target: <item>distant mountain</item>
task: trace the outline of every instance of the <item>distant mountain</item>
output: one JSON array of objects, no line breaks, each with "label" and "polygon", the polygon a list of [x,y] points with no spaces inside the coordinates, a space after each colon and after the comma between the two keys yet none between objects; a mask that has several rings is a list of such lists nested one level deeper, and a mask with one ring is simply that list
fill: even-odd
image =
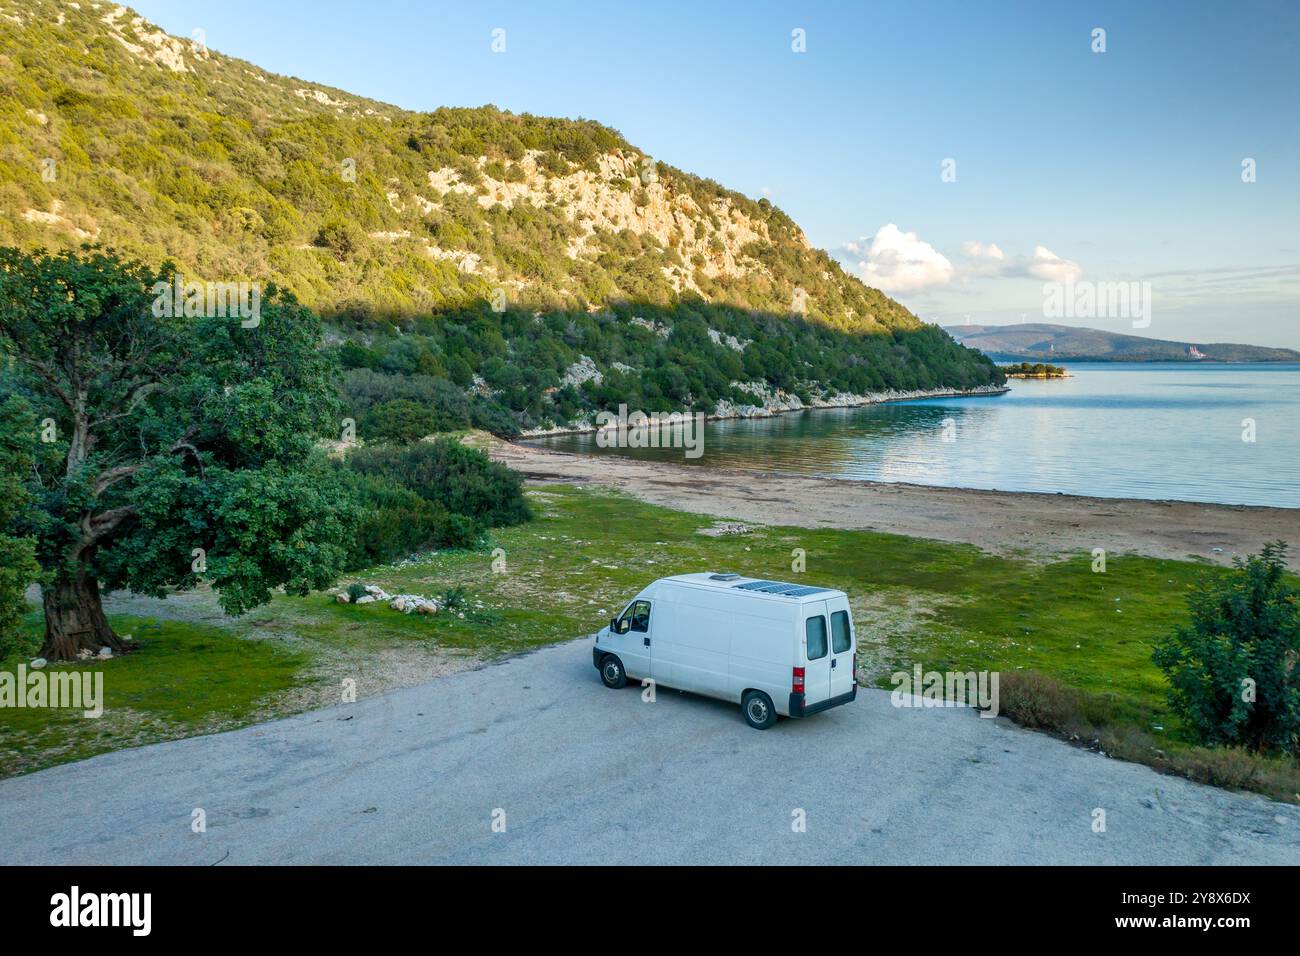
[{"label": "distant mountain", "polygon": [[994,357],[1029,358],[1039,360],[1139,361],[1169,361],[1241,363],[1250,362],[1300,362],[1300,352],[1289,349],[1225,343],[1190,343],[1045,323],[1026,323],[1000,326],[964,325],[947,327],[947,331],[960,343]]}]

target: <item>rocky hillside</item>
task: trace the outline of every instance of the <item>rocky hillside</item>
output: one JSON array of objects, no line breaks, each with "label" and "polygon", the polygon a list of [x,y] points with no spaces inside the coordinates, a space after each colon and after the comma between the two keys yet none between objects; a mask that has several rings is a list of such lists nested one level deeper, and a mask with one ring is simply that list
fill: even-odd
[{"label": "rocky hillside", "polygon": [[85,0],[0,0],[0,243],[30,250],[98,242],[155,265],[171,260],[190,279],[274,281],[326,316],[343,370],[345,399],[362,432],[392,436],[475,425],[503,433],[567,423],[622,403],[647,410],[741,408],[766,395],[774,402],[832,402],[871,393],[989,386],[1003,380],[991,362],[844,272],[780,210],[664,164],[598,123],[511,114],[492,107],[412,112],[298,79],[279,76],[160,30],[124,7]]},{"label": "rocky hillside", "polygon": [[99,240],[148,259],[170,258],[201,279],[274,279],[323,312],[429,313],[503,290],[511,302],[538,308],[587,308],[618,300],[671,304],[686,296],[778,313],[801,313],[837,329],[868,332],[918,327],[918,320],[899,304],[845,274],[779,209],[665,165],[600,124],[510,114],[491,107],[414,113],[301,80],[278,76],[189,40],[169,36],[125,7],[85,0],[0,0],[0,243],[34,248]]}]

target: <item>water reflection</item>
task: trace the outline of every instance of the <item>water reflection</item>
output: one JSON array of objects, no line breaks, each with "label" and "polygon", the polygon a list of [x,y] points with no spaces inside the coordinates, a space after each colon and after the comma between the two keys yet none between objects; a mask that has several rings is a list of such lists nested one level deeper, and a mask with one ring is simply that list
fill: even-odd
[{"label": "water reflection", "polygon": [[[673,449],[598,449],[591,435],[558,436],[537,441],[547,447],[589,454],[615,454],[708,467],[726,466],[857,479],[952,486],[1069,493],[1107,497],[1147,497],[1300,507],[1300,366],[1076,365],[1071,379],[1015,381],[1008,396],[948,399],[793,413],[766,419],[713,422],[706,426],[703,457],[689,462]],[[1243,442],[1244,420],[1255,421],[1256,441]],[[954,441],[943,441],[945,422],[951,422]]]}]

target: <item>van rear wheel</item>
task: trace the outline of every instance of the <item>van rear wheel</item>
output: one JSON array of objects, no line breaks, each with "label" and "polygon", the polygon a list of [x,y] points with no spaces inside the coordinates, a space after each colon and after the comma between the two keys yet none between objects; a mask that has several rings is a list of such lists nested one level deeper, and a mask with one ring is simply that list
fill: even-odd
[{"label": "van rear wheel", "polygon": [[627,677],[620,660],[615,655],[607,655],[601,660],[600,671],[601,678],[604,685],[615,690],[627,685]]},{"label": "van rear wheel", "polygon": [[751,690],[745,694],[742,700],[742,711],[748,724],[757,729],[767,729],[776,723],[777,713],[770,697],[762,691]]}]

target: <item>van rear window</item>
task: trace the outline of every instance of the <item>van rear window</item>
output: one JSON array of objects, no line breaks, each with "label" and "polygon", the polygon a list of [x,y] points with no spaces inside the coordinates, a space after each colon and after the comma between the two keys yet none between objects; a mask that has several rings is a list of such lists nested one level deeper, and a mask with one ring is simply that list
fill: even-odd
[{"label": "van rear window", "polygon": [[850,651],[852,640],[847,611],[836,611],[832,613],[831,624],[833,648],[836,654]]},{"label": "van rear window", "polygon": [[807,643],[807,656],[809,660],[815,660],[827,656],[827,631],[826,620],[823,615],[807,618],[805,623]]}]

